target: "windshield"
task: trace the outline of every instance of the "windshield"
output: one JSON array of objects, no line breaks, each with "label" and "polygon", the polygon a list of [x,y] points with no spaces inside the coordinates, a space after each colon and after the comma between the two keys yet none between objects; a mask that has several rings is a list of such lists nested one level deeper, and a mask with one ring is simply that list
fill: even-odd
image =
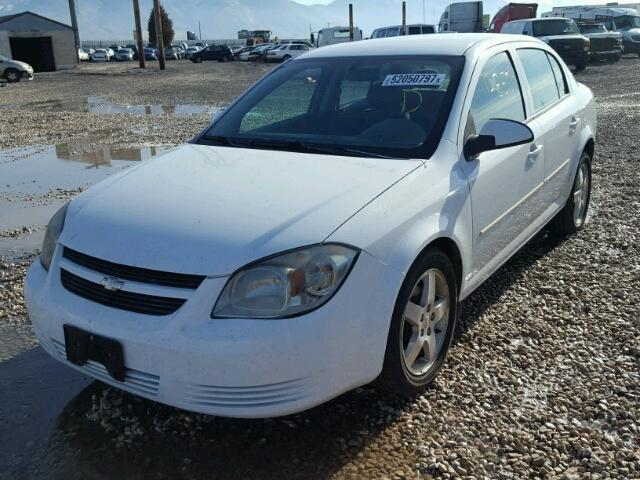
[{"label": "windshield", "polygon": [[640,16],[623,15],[623,16],[613,18],[617,28],[622,29],[640,28]]},{"label": "windshield", "polygon": [[578,34],[579,31],[574,21],[570,19],[560,20],[537,21],[533,22],[533,36],[539,36],[566,35],[571,34]]},{"label": "windshield", "polygon": [[582,34],[583,33],[606,33],[607,31],[604,26],[605,25],[597,24],[595,25],[580,25],[579,28]]},{"label": "windshield", "polygon": [[451,107],[464,61],[463,57],[443,56],[403,56],[402,55],[310,59],[288,62],[261,81],[220,117],[201,139],[203,143],[248,147],[293,150],[332,149],[331,153],[347,155],[354,150],[375,156],[410,158],[423,158],[431,156],[438,144]]}]

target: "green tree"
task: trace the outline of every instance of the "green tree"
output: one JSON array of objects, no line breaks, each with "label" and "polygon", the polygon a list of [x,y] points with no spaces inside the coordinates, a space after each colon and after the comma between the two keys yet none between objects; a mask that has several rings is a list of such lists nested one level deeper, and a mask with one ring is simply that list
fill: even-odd
[{"label": "green tree", "polygon": [[[172,21],[168,16],[164,8],[160,4],[159,8],[161,24],[162,28],[163,46],[166,47],[170,45],[174,38],[175,34]],[[156,36],[156,32],[154,14],[154,9],[152,9],[150,15],[148,23],[149,42],[155,44],[157,43]]]}]

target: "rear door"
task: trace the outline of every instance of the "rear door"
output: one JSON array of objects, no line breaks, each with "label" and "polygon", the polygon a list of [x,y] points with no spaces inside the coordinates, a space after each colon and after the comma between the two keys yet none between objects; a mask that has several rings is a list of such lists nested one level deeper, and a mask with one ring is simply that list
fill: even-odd
[{"label": "rear door", "polygon": [[572,159],[577,153],[579,139],[577,133],[581,119],[577,116],[577,101],[570,92],[566,74],[554,54],[541,49],[531,48],[519,48],[516,56],[522,66],[530,92],[531,108],[535,117],[543,130],[545,151],[544,160],[544,202],[547,207],[553,205],[559,206],[566,201],[566,188],[570,181]]},{"label": "rear door", "polygon": [[533,143],[482,153],[476,160],[466,161],[463,156],[460,163],[468,178],[472,204],[473,226],[473,270],[488,272],[517,246],[513,242],[538,217],[544,165],[540,145],[540,131],[535,121],[528,122],[525,98],[512,57],[513,53],[505,49],[500,51],[492,50],[490,55],[480,60],[476,66],[462,120],[467,125],[459,141],[460,146],[471,135],[480,133],[484,125],[491,119],[508,119],[527,123],[534,133],[535,139]]}]

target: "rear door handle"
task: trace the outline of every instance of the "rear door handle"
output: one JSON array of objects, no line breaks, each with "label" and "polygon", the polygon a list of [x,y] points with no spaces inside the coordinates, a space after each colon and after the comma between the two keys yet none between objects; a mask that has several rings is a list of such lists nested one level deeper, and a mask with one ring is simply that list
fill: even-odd
[{"label": "rear door handle", "polygon": [[570,128],[572,131],[576,129],[579,124],[580,120],[580,119],[576,117],[572,117],[572,118],[569,124]]}]

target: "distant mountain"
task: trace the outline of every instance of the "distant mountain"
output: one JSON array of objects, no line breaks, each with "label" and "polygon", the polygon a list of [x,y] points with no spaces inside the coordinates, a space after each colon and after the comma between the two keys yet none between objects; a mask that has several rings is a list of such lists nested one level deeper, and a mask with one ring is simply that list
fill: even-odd
[{"label": "distant mountain", "polygon": [[[268,29],[281,38],[307,38],[311,32],[329,25],[348,25],[348,4],[353,2],[355,23],[367,37],[375,27],[401,23],[401,0],[335,0],[327,5],[303,5],[291,0],[161,0],[173,22],[178,38],[185,39],[187,29],[198,33],[198,21],[201,26],[203,39],[235,38],[239,29]],[[85,40],[122,39],[132,38],[134,26],[131,0],[77,0],[80,37]],[[28,10],[70,24],[68,5],[68,0],[0,0],[0,15]],[[426,23],[436,23],[445,7],[449,2],[445,0],[426,0],[425,5]],[[423,16],[422,0],[407,0],[408,22],[421,24]],[[146,23],[152,7],[152,0],[139,0],[143,21],[143,28],[146,36]],[[494,13],[505,0],[491,0],[484,3],[485,13]]]}]

